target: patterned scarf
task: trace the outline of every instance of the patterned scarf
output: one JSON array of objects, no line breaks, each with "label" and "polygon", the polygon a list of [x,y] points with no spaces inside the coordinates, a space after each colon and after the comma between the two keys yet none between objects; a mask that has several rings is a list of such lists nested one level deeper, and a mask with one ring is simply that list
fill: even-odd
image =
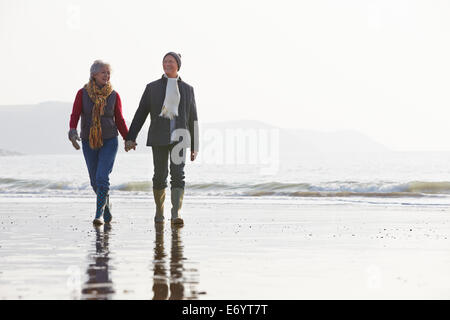
[{"label": "patterned scarf", "polygon": [[104,114],[104,108],[106,104],[106,100],[113,90],[111,85],[109,82],[104,86],[100,89],[95,83],[95,80],[91,80],[84,87],[87,91],[90,98],[94,103],[94,106],[92,112],[92,124],[90,129],[89,140],[89,144],[92,149],[100,149],[103,145],[102,133],[100,117]]}]

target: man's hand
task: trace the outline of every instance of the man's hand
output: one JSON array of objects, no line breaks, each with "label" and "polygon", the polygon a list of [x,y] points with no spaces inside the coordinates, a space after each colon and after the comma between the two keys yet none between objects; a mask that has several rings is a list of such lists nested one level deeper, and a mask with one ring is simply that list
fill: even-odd
[{"label": "man's hand", "polygon": [[191,161],[194,161],[196,159],[198,152],[199,151],[191,151]]},{"label": "man's hand", "polygon": [[127,140],[125,143],[125,151],[127,152],[132,149],[135,150],[136,150],[137,143],[135,141]]},{"label": "man's hand", "polygon": [[79,143],[78,145],[77,141],[81,141],[80,137],[79,137],[76,129],[71,129],[68,133],[69,140],[70,140],[73,146],[76,150],[79,150],[80,148]]}]

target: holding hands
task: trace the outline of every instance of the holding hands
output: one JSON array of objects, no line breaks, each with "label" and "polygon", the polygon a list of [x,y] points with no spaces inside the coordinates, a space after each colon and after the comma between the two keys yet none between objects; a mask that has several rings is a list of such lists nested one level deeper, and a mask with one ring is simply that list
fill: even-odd
[{"label": "holding hands", "polygon": [[126,141],[125,142],[125,151],[127,152],[132,149],[135,150],[136,150],[137,143],[134,141],[128,140]]},{"label": "holding hands", "polygon": [[76,129],[70,129],[70,131],[68,133],[68,137],[69,139],[72,143],[73,147],[77,150],[81,149],[80,148],[79,143],[78,145],[77,141],[81,141],[80,137],[79,137]]}]

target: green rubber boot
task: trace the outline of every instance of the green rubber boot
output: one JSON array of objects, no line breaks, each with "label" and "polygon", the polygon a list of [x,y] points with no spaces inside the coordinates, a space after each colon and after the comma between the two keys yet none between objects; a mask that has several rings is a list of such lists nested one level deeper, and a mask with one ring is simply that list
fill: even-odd
[{"label": "green rubber boot", "polygon": [[174,224],[178,225],[182,225],[185,223],[184,222],[180,215],[180,212],[182,205],[184,194],[184,189],[182,188],[172,188],[171,191],[171,201],[172,205],[171,214],[171,223]]},{"label": "green rubber boot", "polygon": [[164,223],[164,207],[165,193],[165,189],[153,189],[154,200],[156,205],[156,211],[154,221],[156,223]]}]

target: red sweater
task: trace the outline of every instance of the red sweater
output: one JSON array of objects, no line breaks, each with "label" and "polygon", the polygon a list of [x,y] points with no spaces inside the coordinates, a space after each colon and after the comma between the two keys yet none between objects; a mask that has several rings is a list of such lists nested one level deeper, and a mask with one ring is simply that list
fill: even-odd
[{"label": "red sweater", "polygon": [[[114,111],[115,115],[115,123],[117,128],[124,140],[125,140],[128,133],[128,129],[122,114],[122,106],[120,97],[118,93],[116,92],[117,97]],[[70,129],[76,129],[78,124],[79,119],[82,111],[82,98],[83,92],[81,88],[77,94],[74,103],[69,125],[70,125]]]}]

